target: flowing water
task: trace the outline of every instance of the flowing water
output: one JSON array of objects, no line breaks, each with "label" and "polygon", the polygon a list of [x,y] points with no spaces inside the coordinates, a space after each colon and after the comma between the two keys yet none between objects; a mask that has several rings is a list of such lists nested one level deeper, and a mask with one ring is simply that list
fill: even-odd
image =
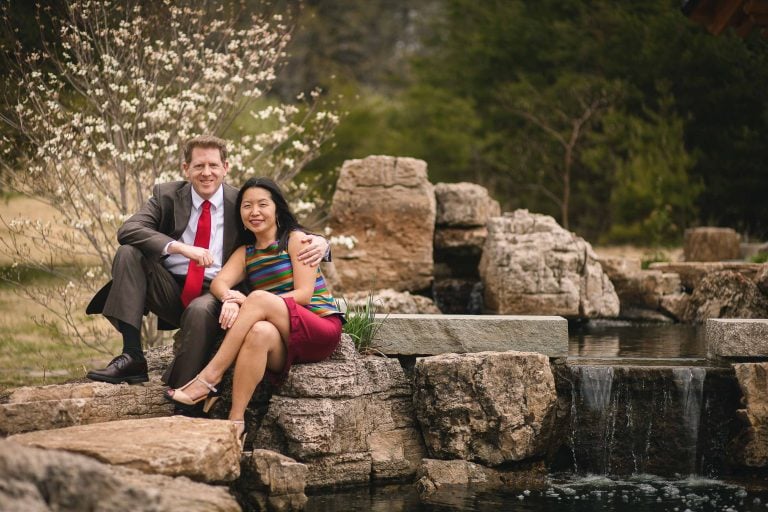
[{"label": "flowing water", "polygon": [[561,368],[558,389],[560,396],[570,399],[568,433],[553,471],[544,490],[487,491],[477,488],[445,488],[421,500],[414,485],[381,486],[310,496],[306,511],[506,511],[677,511],[768,511],[768,482],[765,478],[752,482],[716,479],[727,468],[726,445],[738,427],[733,420],[740,395],[729,369],[708,367],[702,328],[677,325],[638,325],[627,322],[595,321],[585,325],[571,325],[568,364]]}]

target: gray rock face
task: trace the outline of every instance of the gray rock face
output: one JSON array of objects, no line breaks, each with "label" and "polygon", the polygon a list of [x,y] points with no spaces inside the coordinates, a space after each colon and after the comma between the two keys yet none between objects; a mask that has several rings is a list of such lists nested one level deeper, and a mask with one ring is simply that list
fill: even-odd
[{"label": "gray rock face", "polygon": [[330,361],[293,367],[285,383],[271,399],[268,411],[256,436],[254,446],[280,452],[308,466],[307,487],[314,488],[391,479],[405,479],[413,476],[424,453],[423,443],[416,424],[411,398],[411,388],[398,361],[379,357],[365,357],[342,361]]},{"label": "gray rock face", "polygon": [[707,275],[694,290],[689,299],[684,315],[684,320],[693,323],[702,323],[711,318],[766,318],[768,314],[768,298],[760,292],[756,284],[739,273],[730,271],[720,271]]},{"label": "gray rock face", "polygon": [[98,383],[94,382],[33,387],[13,388],[0,405],[0,435],[7,435],[38,430],[46,430],[86,424],[98,423],[128,418],[148,418],[170,415],[173,407],[163,399],[162,393],[167,388],[159,381],[159,375],[153,375],[148,383],[137,385]]},{"label": "gray rock face", "polygon": [[664,273],[675,273],[679,275],[683,287],[690,291],[696,289],[704,278],[713,273],[723,271],[730,271],[738,273],[750,280],[756,280],[759,272],[763,269],[764,265],[752,263],[734,262],[687,262],[667,263],[657,262],[650,265],[650,270],[658,270]]},{"label": "gray rock face", "polygon": [[497,314],[521,314],[560,315],[568,317],[616,317],[619,313],[619,299],[608,277],[603,271],[595,253],[587,242],[560,227],[552,217],[530,213],[526,210],[518,210],[510,214],[490,219],[488,223],[489,230],[479,268],[484,285],[486,308]]},{"label": "gray rock face", "polygon": [[505,352],[484,352],[468,354],[448,354],[416,359],[414,405],[430,458],[461,459],[492,466],[542,455],[546,448],[557,397],[554,379],[547,357],[541,354],[509,351]]},{"label": "gray rock face", "polygon": [[128,509],[139,512],[182,511],[209,511],[214,512],[241,511],[240,507],[225,487],[211,486],[193,482],[185,478],[174,478],[158,475],[149,475],[129,468],[108,466],[87,457],[70,453],[25,447],[10,441],[0,440],[0,511],[29,511],[72,510],[124,511]]},{"label": "gray rock face", "polygon": [[240,488],[248,497],[249,501],[259,505],[259,510],[269,510],[277,512],[303,510],[308,500],[304,492],[306,483],[307,466],[283,455],[266,450],[255,450],[244,456],[242,464],[243,473],[238,483]]},{"label": "gray rock face", "polygon": [[768,319],[715,319],[711,318],[706,320],[705,331],[708,352],[709,356],[727,357],[768,357]]},{"label": "gray rock face", "polygon": [[373,287],[415,291],[427,288],[432,280],[433,258],[433,240],[436,209],[433,185],[428,181],[426,162],[410,158],[399,158],[387,156],[371,156],[361,160],[348,160],[343,165],[334,195],[329,222],[333,235],[354,236],[357,240],[355,247],[350,249],[342,245],[335,246],[333,251],[337,281],[332,284],[338,292],[366,291]]},{"label": "gray rock face", "polygon": [[704,227],[687,229],[684,234],[684,261],[713,262],[736,259],[740,258],[740,235],[734,230],[730,228]]},{"label": "gray rock face", "polygon": [[[373,301],[377,313],[439,314],[440,311],[431,299],[423,296],[410,294],[409,292],[398,292],[392,289],[382,289],[373,292]],[[348,309],[352,307],[365,307],[369,297],[369,292],[355,292],[344,295],[343,299],[346,301]]]},{"label": "gray rock face", "polygon": [[240,474],[240,453],[235,427],[231,422],[224,420],[193,419],[179,416],[173,417],[118,421],[70,427],[62,429],[35,432],[10,436],[10,440],[23,445],[74,452],[114,465],[130,467],[143,472],[185,477],[202,482],[225,482],[235,480]]},{"label": "gray rock face", "polygon": [[677,273],[658,270],[641,270],[640,260],[629,260],[622,258],[602,258],[600,262],[614,287],[621,305],[620,315],[625,318],[640,318],[649,316],[647,312],[662,312],[676,320],[680,319],[681,312],[678,303],[685,296],[680,277]]},{"label": "gray rock face", "polygon": [[513,469],[498,470],[463,460],[446,460],[424,459],[417,473],[417,487],[423,498],[446,487],[470,486],[474,489],[503,489],[507,491],[545,489],[547,481],[547,469],[542,460]]},{"label": "gray rock face", "polygon": [[768,363],[762,362],[760,363],[742,363],[733,365],[736,376],[744,398],[744,409],[737,411],[744,424],[744,428],[737,443],[738,448],[733,455],[738,464],[751,468],[768,468],[768,391]]},{"label": "gray rock face", "polygon": [[461,183],[439,183],[435,185],[435,193],[437,204],[436,224],[440,226],[465,227],[471,227],[484,226],[489,218],[500,215],[500,208],[499,203],[491,198],[486,188],[476,184],[463,182]]}]

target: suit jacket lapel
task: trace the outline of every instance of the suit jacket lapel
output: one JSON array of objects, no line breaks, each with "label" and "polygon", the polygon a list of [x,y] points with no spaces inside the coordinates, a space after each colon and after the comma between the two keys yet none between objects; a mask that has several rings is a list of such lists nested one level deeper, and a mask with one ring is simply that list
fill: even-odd
[{"label": "suit jacket lapel", "polygon": [[187,226],[191,212],[192,207],[191,186],[188,182],[176,192],[174,200],[174,231],[171,236],[176,239],[180,238]]}]

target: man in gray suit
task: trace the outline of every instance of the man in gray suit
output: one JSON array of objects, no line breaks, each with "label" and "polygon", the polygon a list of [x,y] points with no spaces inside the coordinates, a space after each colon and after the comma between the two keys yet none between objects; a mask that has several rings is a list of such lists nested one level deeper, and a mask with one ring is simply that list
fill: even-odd
[{"label": "man in gray suit", "polygon": [[[189,140],[184,147],[182,169],[188,180],[155,185],[152,196],[137,213],[128,219],[118,231],[117,235],[120,245],[113,261],[112,280],[96,294],[86,310],[88,314],[104,314],[123,336],[123,351],[104,368],[88,371],[87,378],[112,383],[139,383],[148,381],[146,361],[141,346],[140,329],[143,315],[149,310],[158,316],[162,328],[181,328],[181,344],[174,360],[162,378],[170,387],[179,387],[193,378],[210,358],[220,330],[219,319],[221,303],[208,292],[208,285],[240,242],[238,230],[237,189],[222,182],[229,169],[226,144],[223,140],[210,136],[200,136]],[[305,264],[317,265],[329,247],[324,237],[307,235],[305,242],[309,244],[300,254]]]}]

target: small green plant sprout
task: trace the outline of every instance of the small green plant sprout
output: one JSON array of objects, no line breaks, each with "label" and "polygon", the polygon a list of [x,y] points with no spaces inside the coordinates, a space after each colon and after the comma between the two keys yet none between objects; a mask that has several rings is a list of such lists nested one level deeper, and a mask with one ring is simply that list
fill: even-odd
[{"label": "small green plant sprout", "polygon": [[641,261],[641,268],[645,270],[649,269],[652,263],[663,262],[670,262],[670,256],[666,251],[656,248],[651,251],[644,254]]},{"label": "small green plant sprout", "polygon": [[350,335],[353,339],[356,349],[361,353],[368,353],[373,351],[372,345],[372,341],[381,326],[388,316],[380,320],[376,320],[376,311],[378,307],[374,298],[373,291],[369,291],[366,300],[363,304],[349,304],[345,298],[341,298],[344,304],[344,307],[337,301],[338,308],[343,311],[346,310],[346,322],[343,328],[343,332]]}]

